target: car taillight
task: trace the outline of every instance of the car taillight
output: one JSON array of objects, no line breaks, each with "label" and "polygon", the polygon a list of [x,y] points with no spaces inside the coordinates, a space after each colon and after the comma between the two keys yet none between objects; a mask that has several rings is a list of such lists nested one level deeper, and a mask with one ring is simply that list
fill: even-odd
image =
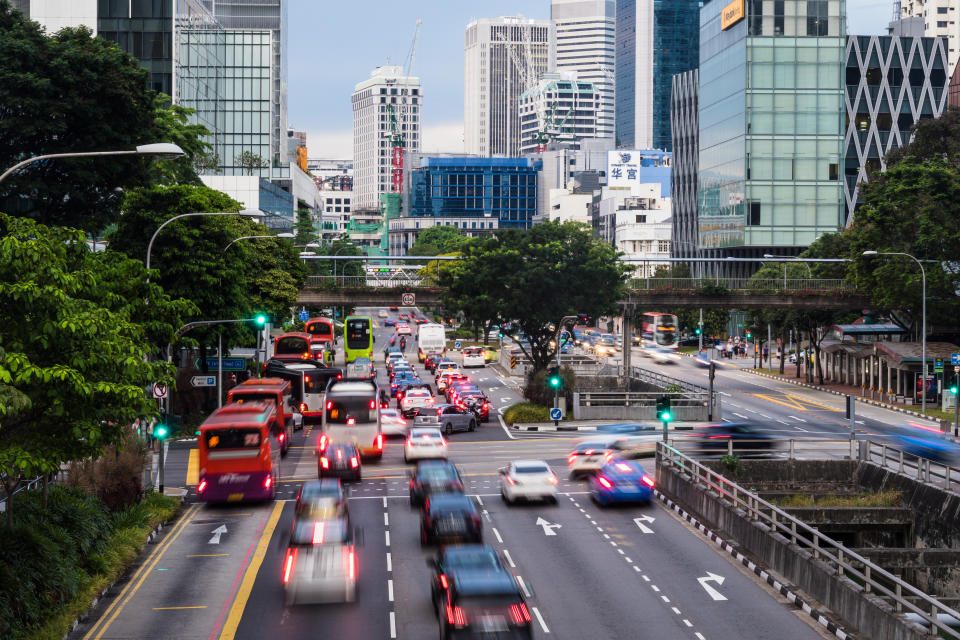
[{"label": "car taillight", "polygon": [[440,416],[442,415],[442,410],[440,409],[437,410],[437,415]]},{"label": "car taillight", "polygon": [[549,484],[553,485],[557,485],[558,483],[558,479],[556,475],[555,474],[551,474],[551,475],[547,480]]},{"label": "car taillight", "polygon": [[298,551],[295,547],[294,549],[288,549],[284,564],[283,583],[288,584],[292,575]]},{"label": "car taillight", "polygon": [[441,588],[446,589],[448,589],[449,585],[447,577],[445,574],[441,574],[439,578]]},{"label": "car taillight", "polygon": [[641,479],[641,483],[642,482],[651,488],[655,487],[655,483],[653,479],[646,475],[643,475]]},{"label": "car taillight", "polygon": [[285,433],[281,432],[278,437],[281,443],[285,441]]},{"label": "car taillight", "polygon": [[375,446],[377,450],[381,450],[382,452],[383,446],[383,438],[382,434],[378,434],[376,437],[375,442]]},{"label": "car taillight", "polygon": [[342,380],[342,374],[338,373],[336,377],[337,380]]},{"label": "car taillight", "polygon": [[372,409],[376,409],[376,401],[374,400],[370,400],[369,403],[369,408]]},{"label": "car taillight", "polygon": [[271,487],[272,483],[272,476],[267,475],[264,480],[264,488],[268,489]]},{"label": "car taillight", "polygon": [[404,395],[403,392],[398,392],[397,394],[397,398],[398,400],[402,400]]},{"label": "car taillight", "polygon": [[322,468],[327,469],[329,468],[329,461],[327,457],[326,456],[322,456],[320,460]]},{"label": "car taillight", "polygon": [[509,613],[511,620],[515,625],[522,625],[531,622],[531,618],[525,603],[521,603],[517,604],[510,605]]},{"label": "car taillight", "polygon": [[516,483],[515,479],[508,475],[505,475],[504,478],[508,484],[512,486],[517,484]]},{"label": "car taillight", "polygon": [[482,406],[484,410],[488,410],[489,406],[489,404],[485,402],[484,402]]},{"label": "car taillight", "polygon": [[350,580],[355,580],[356,576],[356,565],[355,552],[351,549],[348,553],[348,576]]},{"label": "car taillight", "polygon": [[350,460],[350,464],[351,468],[357,468],[359,463],[356,456],[351,456]]},{"label": "car taillight", "polygon": [[197,493],[202,493],[205,489],[207,486],[207,480],[203,480],[198,484],[197,489]]},{"label": "car taillight", "polygon": [[602,476],[598,476],[597,480],[602,486],[608,489],[612,489],[612,485],[609,480]]},{"label": "car taillight", "polygon": [[328,443],[328,438],[326,434],[322,434],[320,439],[319,442],[319,449],[321,452],[324,451]]},{"label": "car taillight", "polygon": [[355,418],[351,418],[353,417],[347,419],[347,425],[355,425],[356,423],[356,422]]},{"label": "car taillight", "polygon": [[332,409],[333,405],[333,403],[332,401],[328,401],[326,404],[326,410],[328,410]]},{"label": "car taillight", "polygon": [[467,620],[463,610],[460,606],[452,607],[449,605],[446,606],[447,623],[461,628],[466,626]]},{"label": "car taillight", "polygon": [[307,407],[306,403],[302,403],[299,405],[301,413],[306,411]]}]

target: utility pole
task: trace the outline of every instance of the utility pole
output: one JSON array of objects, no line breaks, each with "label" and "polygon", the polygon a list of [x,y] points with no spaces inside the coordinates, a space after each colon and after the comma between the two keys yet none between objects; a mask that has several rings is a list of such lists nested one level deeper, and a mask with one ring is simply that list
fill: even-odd
[{"label": "utility pole", "polygon": [[701,352],[703,351],[703,310],[701,307],[699,310],[699,319],[698,323],[699,331],[699,342],[698,351]]},{"label": "utility pole", "polygon": [[708,378],[709,382],[708,389],[708,421],[713,421],[714,393],[714,382],[716,370],[715,364],[711,359],[709,366]]}]

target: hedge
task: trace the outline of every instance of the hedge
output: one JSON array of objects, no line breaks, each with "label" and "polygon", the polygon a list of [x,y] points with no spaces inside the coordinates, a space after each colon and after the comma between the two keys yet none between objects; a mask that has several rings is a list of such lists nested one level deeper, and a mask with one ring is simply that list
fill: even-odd
[{"label": "hedge", "polygon": [[516,423],[537,422],[549,422],[549,408],[528,402],[520,402],[512,405],[504,411],[503,417],[506,424],[511,425]]},{"label": "hedge", "polygon": [[172,518],[179,508],[179,500],[149,492],[142,501],[112,515],[102,501],[77,488],[50,486],[45,507],[41,490],[25,491],[16,497],[13,526],[0,525],[0,637],[15,640],[59,640],[69,631],[74,620],[86,612],[99,593],[123,574],[138,555],[150,532],[159,524]]}]

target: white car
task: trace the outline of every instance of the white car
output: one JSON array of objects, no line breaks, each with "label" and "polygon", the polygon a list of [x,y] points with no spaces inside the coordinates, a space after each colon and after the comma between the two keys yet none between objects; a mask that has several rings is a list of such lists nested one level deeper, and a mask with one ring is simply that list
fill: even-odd
[{"label": "white car", "polygon": [[379,318],[385,318],[389,317],[387,311],[382,309],[380,310],[379,310],[377,314]]},{"label": "white car", "polygon": [[541,460],[518,460],[510,463],[499,470],[500,478],[500,487],[502,499],[509,504],[519,499],[532,500],[542,500],[557,503],[558,478],[545,461]]},{"label": "white car", "polygon": [[597,472],[613,455],[609,448],[608,442],[597,440],[588,440],[578,443],[568,457],[568,465],[571,477]]},{"label": "white car", "polygon": [[444,371],[451,370],[455,370],[458,368],[455,362],[449,361],[444,361],[437,363],[434,372],[435,378],[439,378]]},{"label": "white car", "polygon": [[381,427],[381,433],[385,436],[406,436],[409,428],[407,422],[401,415],[399,410],[395,409],[380,409]]},{"label": "white car", "polygon": [[407,416],[413,415],[419,409],[432,406],[435,401],[431,393],[427,389],[421,388],[410,388],[400,401],[401,411],[402,415]]},{"label": "white car", "polygon": [[404,461],[408,463],[412,461],[423,459],[447,459],[447,443],[439,429],[431,427],[416,427],[411,428],[406,440],[404,448]]},{"label": "white car", "polygon": [[353,535],[348,518],[340,517],[323,520],[314,520],[310,518],[296,518],[291,536],[291,542],[283,561],[283,584],[286,604],[340,601],[352,602],[356,599],[357,561]]},{"label": "white car", "polygon": [[405,335],[409,336],[412,335],[412,329],[408,324],[405,323],[396,325],[396,331],[397,335]]},{"label": "white car", "polygon": [[485,358],[484,349],[481,347],[465,347],[462,352],[462,364],[463,368],[472,367],[484,367],[486,363]]}]

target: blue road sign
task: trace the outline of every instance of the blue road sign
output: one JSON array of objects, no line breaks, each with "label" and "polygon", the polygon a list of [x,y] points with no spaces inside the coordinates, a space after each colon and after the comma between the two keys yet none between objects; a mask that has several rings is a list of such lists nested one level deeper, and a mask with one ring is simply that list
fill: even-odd
[{"label": "blue road sign", "polygon": [[460,341],[456,341],[454,346],[456,350],[460,350],[461,348],[461,343]]},{"label": "blue road sign", "polygon": [[550,408],[550,419],[555,421],[563,419],[563,413],[561,408]]},{"label": "blue road sign", "polygon": [[307,310],[301,310],[298,316],[300,321],[306,322],[309,318],[309,314]]},{"label": "blue road sign", "polygon": [[[223,370],[236,371],[242,371],[246,369],[246,362],[244,358],[223,358]],[[218,368],[218,357],[207,357],[206,361],[208,370],[214,370]],[[200,368],[200,360],[198,357],[195,361],[195,368],[199,370]]]},{"label": "blue road sign", "polygon": [[960,366],[960,353],[952,353],[951,356],[951,365],[956,366]]}]

